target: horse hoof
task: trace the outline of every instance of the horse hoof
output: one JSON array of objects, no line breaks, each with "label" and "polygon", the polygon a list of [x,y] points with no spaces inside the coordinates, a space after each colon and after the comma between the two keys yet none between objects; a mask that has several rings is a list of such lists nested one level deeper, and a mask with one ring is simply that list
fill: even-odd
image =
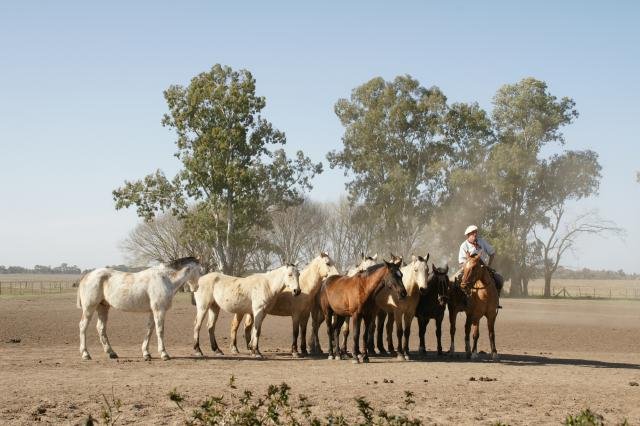
[{"label": "horse hoof", "polygon": [[110,352],[109,354],[109,358],[112,359],[117,359],[118,357],[117,353],[113,352]]},{"label": "horse hoof", "polygon": [[478,354],[477,352],[473,352],[471,355],[471,359],[473,360],[477,360],[478,358]]},{"label": "horse hoof", "polygon": [[497,352],[493,352],[495,353],[492,353],[492,361],[497,362],[501,361],[500,360],[500,358]]},{"label": "horse hoof", "polygon": [[360,361],[358,357],[354,357],[352,361],[353,364],[359,364],[360,362]]},{"label": "horse hoof", "polygon": [[379,349],[377,353],[380,356],[387,356],[388,354],[388,352],[387,351],[383,349]]},{"label": "horse hoof", "polygon": [[292,358],[299,358],[302,356],[297,352],[292,352]]},{"label": "horse hoof", "polygon": [[334,358],[334,356],[332,355],[328,355],[328,359],[327,357],[328,360],[333,360]]},{"label": "horse hoof", "polygon": [[411,359],[410,355],[406,354],[404,357],[405,361],[410,361]]},{"label": "horse hoof", "polygon": [[399,361],[404,361],[405,359],[403,355],[399,353],[396,355],[396,359]]},{"label": "horse hoof", "polygon": [[196,352],[195,353],[194,351],[193,356],[199,358],[203,358],[204,356],[204,354],[200,351]]},{"label": "horse hoof", "polygon": [[217,356],[222,356],[225,354],[219,349],[218,349],[214,351],[214,355]]},{"label": "horse hoof", "polygon": [[365,356],[362,358],[362,362],[365,363],[369,363],[370,361],[368,356]]},{"label": "horse hoof", "polygon": [[161,359],[164,361],[167,361],[171,359],[171,357],[167,354],[166,353],[161,355]]},{"label": "horse hoof", "polygon": [[86,353],[82,355],[82,360],[83,360],[87,361],[92,359],[90,355],[87,353]]},{"label": "horse hoof", "polygon": [[309,353],[305,350],[304,350],[300,352],[300,355],[303,357],[308,357],[309,355]]},{"label": "horse hoof", "polygon": [[150,354],[144,354],[143,357],[144,361],[151,361],[152,358]]},{"label": "horse hoof", "polygon": [[239,354],[239,351],[237,347],[232,347],[231,349],[231,353],[234,354]]},{"label": "horse hoof", "polygon": [[264,356],[260,353],[256,353],[255,355],[254,353],[254,358],[257,359],[264,359]]}]

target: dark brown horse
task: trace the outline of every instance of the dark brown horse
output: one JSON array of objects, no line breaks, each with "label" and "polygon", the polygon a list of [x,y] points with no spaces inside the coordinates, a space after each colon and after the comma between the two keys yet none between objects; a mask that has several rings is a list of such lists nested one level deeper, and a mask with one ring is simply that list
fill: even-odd
[{"label": "dark brown horse", "polygon": [[[477,255],[470,255],[464,265],[461,285],[462,289],[471,289],[471,295],[468,300],[467,315],[465,326],[465,347],[467,358],[475,359],[478,357],[477,350],[477,343],[479,336],[479,321],[483,316],[487,318],[487,322],[492,358],[494,360],[498,360],[498,355],[495,343],[495,332],[494,330],[495,322],[498,312],[498,291],[492,273]],[[470,332],[473,325],[473,348],[470,347]]]},{"label": "dark brown horse", "polygon": [[448,300],[450,282],[448,276],[449,267],[438,268],[432,263],[432,271],[433,273],[427,282],[427,291],[421,292],[419,302],[416,308],[415,315],[418,319],[420,345],[419,350],[420,355],[426,355],[425,335],[428,323],[430,319],[434,319],[436,324],[437,350],[438,355],[442,355],[441,332],[441,326]]},{"label": "dark brown horse", "polygon": [[[359,362],[360,352],[359,342],[361,321],[364,320],[363,346],[362,362],[368,362],[368,343],[371,325],[377,309],[374,298],[375,293],[384,286],[397,292],[399,298],[405,298],[407,293],[402,283],[402,273],[396,264],[385,261],[383,264],[375,265],[352,277],[342,276],[331,276],[325,280],[318,294],[318,304],[326,321],[329,340],[329,359],[337,358],[334,348],[338,346],[339,333],[346,317],[351,317],[351,328],[353,332],[353,353],[354,362]],[[340,351],[339,358],[346,356],[345,351]]]}]

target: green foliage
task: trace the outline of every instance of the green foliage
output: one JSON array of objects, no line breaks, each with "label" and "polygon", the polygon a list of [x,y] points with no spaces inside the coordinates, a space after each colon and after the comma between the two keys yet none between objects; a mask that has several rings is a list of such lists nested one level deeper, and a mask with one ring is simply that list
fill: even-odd
[{"label": "green foliage", "polygon": [[[121,411],[122,403],[120,399],[116,399],[114,392],[112,387],[112,392],[109,400],[103,393],[102,395],[104,403],[103,402],[102,408],[101,417],[104,423],[108,425],[115,425],[122,413]],[[91,415],[87,421],[88,424],[92,420]]]},{"label": "green foliage", "polygon": [[311,179],[322,170],[322,163],[315,164],[299,150],[293,158],[288,158],[283,149],[272,149],[273,145],[283,145],[287,142],[284,133],[278,130],[260,114],[266,103],[265,98],[255,94],[255,80],[248,70],[233,71],[230,67],[215,65],[210,71],[202,73],[193,78],[188,86],[173,85],[163,93],[170,111],[163,116],[162,124],[174,130],[177,136],[175,156],[182,162],[182,168],[171,181],[159,170],[138,181],[128,182],[113,192],[116,209],[135,206],[140,217],[150,221],[159,211],[169,211],[183,218],[192,238],[202,238],[213,247],[218,267],[228,273],[242,272],[247,251],[258,243],[255,231],[269,227],[268,209],[274,206],[286,206],[301,202],[303,193],[311,188]]},{"label": "green foliage", "polygon": [[588,408],[577,415],[573,416],[569,415],[566,419],[564,424],[568,426],[604,426],[604,418],[600,415],[593,412]]}]

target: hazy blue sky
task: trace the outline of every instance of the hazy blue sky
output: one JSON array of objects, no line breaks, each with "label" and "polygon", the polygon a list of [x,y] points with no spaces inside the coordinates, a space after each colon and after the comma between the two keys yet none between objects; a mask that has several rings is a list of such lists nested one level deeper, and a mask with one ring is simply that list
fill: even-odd
[{"label": "hazy blue sky", "polygon": [[[159,124],[166,107],[161,92],[171,84],[187,84],[190,78],[218,63],[251,70],[257,80],[257,92],[267,97],[266,117],[287,134],[289,151],[302,149],[315,160],[323,160],[327,151],[339,148],[342,129],[332,110],[335,101],[375,75],[389,79],[408,72],[426,86],[438,85],[451,101],[476,101],[490,110],[492,96],[500,86],[530,76],[547,81],[553,95],[574,97],[581,117],[565,131],[568,149],[592,148],[599,153],[604,172],[599,197],[575,208],[598,208],[602,215],[628,229],[627,240],[587,239],[565,263],[573,267],[609,268],[640,272],[637,250],[639,238],[640,184],[635,182],[635,170],[640,169],[637,130],[640,119],[640,52],[639,7],[637,2],[538,1],[534,2],[396,2],[186,2],[61,2],[21,0],[1,2],[0,15],[0,264],[26,265],[72,262],[84,268],[122,262],[118,245],[137,222],[134,211],[114,211],[111,191],[127,179],[137,179],[159,167],[171,176],[177,167],[172,133]],[[329,169],[316,180],[312,198],[333,201],[344,191],[342,172]]]}]

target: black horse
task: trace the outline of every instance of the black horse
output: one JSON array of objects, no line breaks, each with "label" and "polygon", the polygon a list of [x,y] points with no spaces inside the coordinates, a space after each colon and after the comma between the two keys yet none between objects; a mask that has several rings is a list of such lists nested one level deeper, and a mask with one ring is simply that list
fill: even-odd
[{"label": "black horse", "polygon": [[420,355],[426,355],[425,335],[428,323],[430,319],[434,319],[436,323],[437,349],[438,355],[442,355],[441,332],[441,327],[448,298],[450,281],[448,275],[449,270],[448,265],[444,268],[437,268],[432,263],[432,269],[433,273],[427,283],[427,288],[425,292],[421,293],[419,303],[416,309],[415,315],[418,319],[420,344],[419,349]]}]

